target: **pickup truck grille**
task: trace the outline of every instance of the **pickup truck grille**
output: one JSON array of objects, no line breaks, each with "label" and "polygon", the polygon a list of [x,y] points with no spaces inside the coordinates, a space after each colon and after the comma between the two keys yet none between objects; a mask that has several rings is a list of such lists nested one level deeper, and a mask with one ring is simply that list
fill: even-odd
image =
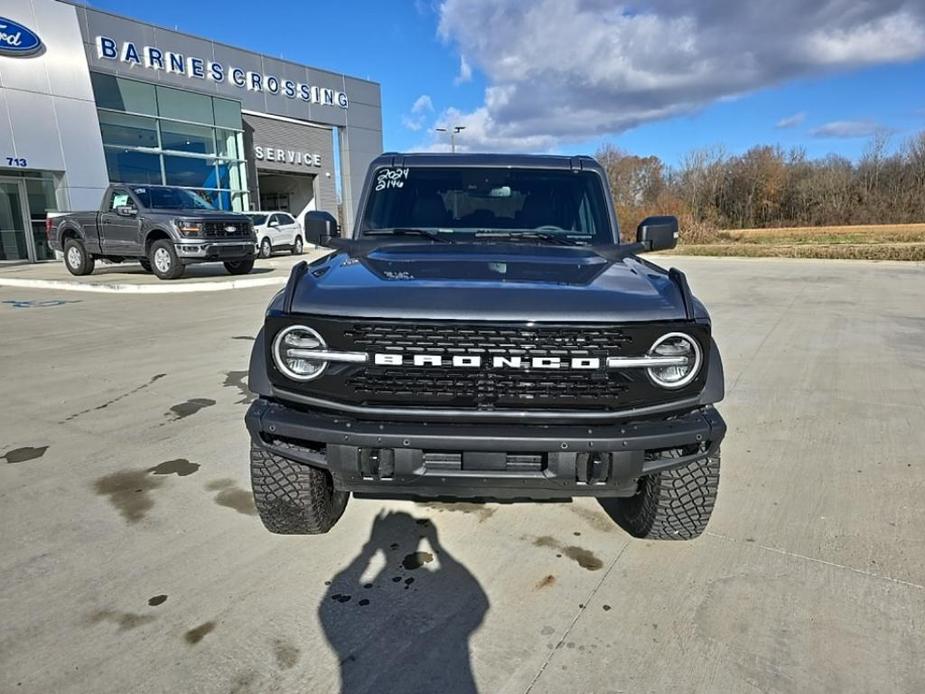
[{"label": "pickup truck grille", "polygon": [[[279,317],[268,319],[268,344],[279,329],[294,322],[310,325],[323,336],[329,350],[367,353],[368,363],[329,364],[324,374],[311,382],[295,383],[281,375],[267,356],[272,381],[284,389],[354,405],[376,407],[448,408],[465,410],[624,409],[668,402],[692,395],[703,388],[706,368],[689,385],[677,390],[660,389],[651,382],[644,369],[570,368],[573,359],[590,358],[605,363],[607,357],[643,356],[660,335],[680,329],[698,338],[706,357],[710,343],[708,327],[676,322],[612,325],[590,324],[507,324],[480,322],[389,320],[349,320],[318,317]],[[526,368],[537,358],[558,357],[563,368]],[[414,364],[414,354],[441,358],[441,366]],[[453,358],[480,357],[480,366],[453,367]],[[376,363],[376,354],[401,356],[401,364]],[[494,358],[522,358],[522,366],[495,365]]]},{"label": "pickup truck grille", "polygon": [[241,221],[228,221],[226,222],[206,222],[203,226],[205,236],[209,238],[225,238],[246,237],[250,235],[250,227],[249,223]]}]

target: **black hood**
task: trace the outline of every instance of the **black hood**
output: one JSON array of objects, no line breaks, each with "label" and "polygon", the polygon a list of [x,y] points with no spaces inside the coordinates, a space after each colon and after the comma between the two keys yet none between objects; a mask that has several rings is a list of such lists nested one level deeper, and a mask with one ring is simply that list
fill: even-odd
[{"label": "black hood", "polygon": [[681,292],[665,271],[631,256],[614,262],[601,257],[589,248],[521,244],[411,244],[387,245],[357,258],[340,251],[312,264],[293,293],[292,313],[346,317],[518,321],[584,321],[603,322],[683,320],[686,314]]}]

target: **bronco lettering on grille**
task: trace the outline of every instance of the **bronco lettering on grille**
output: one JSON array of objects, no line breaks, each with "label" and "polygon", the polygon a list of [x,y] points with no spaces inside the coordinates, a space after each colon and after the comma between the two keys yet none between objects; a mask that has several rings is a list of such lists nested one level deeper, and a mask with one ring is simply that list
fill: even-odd
[{"label": "bronco lettering on grille", "polygon": [[579,357],[537,356],[532,357],[512,356],[494,356],[489,358],[478,355],[457,355],[447,356],[417,353],[412,355],[377,353],[373,357],[374,365],[385,366],[397,366],[475,368],[489,367],[494,368],[573,369],[595,370],[602,368],[602,363],[609,367],[617,364],[613,357],[604,361],[600,358],[583,356]]}]

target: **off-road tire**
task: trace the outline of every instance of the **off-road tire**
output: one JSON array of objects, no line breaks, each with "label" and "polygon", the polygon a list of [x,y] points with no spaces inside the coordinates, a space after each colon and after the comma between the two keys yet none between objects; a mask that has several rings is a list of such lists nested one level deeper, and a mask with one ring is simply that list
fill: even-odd
[{"label": "off-road tire", "polygon": [[272,244],[269,238],[264,238],[261,242],[259,250],[259,258],[265,259],[271,257],[272,253]]},{"label": "off-road tire", "polygon": [[[170,241],[165,239],[161,239],[154,242],[150,247],[148,255],[148,260],[155,275],[162,280],[172,280],[180,278],[184,273],[185,267],[179,259],[174,244]],[[166,253],[166,264],[163,268],[159,266],[157,260],[159,253]]]},{"label": "off-road tire", "polygon": [[291,255],[301,255],[303,252],[303,241],[301,236],[297,235],[292,246],[291,251]]},{"label": "off-road tire", "polygon": [[250,273],[254,266],[255,261],[254,258],[249,258],[238,261],[224,263],[224,267],[229,274],[236,275],[241,275]]},{"label": "off-road tire", "polygon": [[65,241],[63,250],[64,254],[65,265],[71,274],[77,276],[88,275],[92,273],[95,267],[95,259],[87,253],[86,249],[83,243],[79,239],[70,238]]},{"label": "off-road tire", "polygon": [[621,526],[633,535],[640,538],[670,540],[689,540],[700,536],[706,528],[715,504],[720,474],[720,453],[718,449],[714,454],[704,459],[684,466],[641,478],[637,494],[629,498],[614,499],[617,519]]},{"label": "off-road tire", "polygon": [[139,262],[140,265],[145,272],[150,273],[152,272],[152,267],[150,261],[146,259],[140,259]]},{"label": "off-road tire", "polygon": [[334,490],[332,476],[326,470],[310,467],[270,453],[252,443],[250,452],[252,486],[256,508],[265,527],[271,532],[278,534],[301,534],[310,535],[327,533],[341,517],[349,497],[349,493]]}]

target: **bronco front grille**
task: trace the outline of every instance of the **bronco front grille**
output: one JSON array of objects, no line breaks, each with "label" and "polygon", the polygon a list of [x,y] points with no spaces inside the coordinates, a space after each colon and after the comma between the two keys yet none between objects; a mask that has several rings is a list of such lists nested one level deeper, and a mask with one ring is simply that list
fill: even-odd
[{"label": "bronco front grille", "polygon": [[588,355],[593,351],[620,352],[632,339],[623,329],[612,327],[551,326],[512,327],[471,324],[460,325],[443,323],[419,324],[396,324],[354,323],[343,333],[357,349],[373,352],[444,352],[448,354],[474,353],[520,355],[528,353],[541,356]]},{"label": "bronco front grille", "polygon": [[[496,323],[467,321],[353,320],[315,316],[283,317],[269,318],[267,340],[272,345],[272,336],[284,326],[297,322],[311,326],[323,336],[328,349],[369,354],[367,363],[330,363],[322,377],[302,384],[285,378],[268,358],[272,381],[282,388],[333,401],[372,407],[442,408],[466,410],[624,409],[670,402],[696,393],[703,387],[705,370],[688,386],[672,392],[653,385],[644,369],[569,368],[572,358],[641,357],[662,334],[681,329],[698,338],[706,356],[710,341],[707,326],[672,321],[668,322],[613,325],[565,323]],[[560,357],[563,368],[532,368],[532,359],[539,357]],[[452,365],[454,357],[480,356],[480,366],[460,368]],[[493,358],[522,357],[521,367],[493,366]],[[413,364],[415,354],[443,358],[440,366]],[[401,365],[376,363],[372,355],[401,355]]]}]

